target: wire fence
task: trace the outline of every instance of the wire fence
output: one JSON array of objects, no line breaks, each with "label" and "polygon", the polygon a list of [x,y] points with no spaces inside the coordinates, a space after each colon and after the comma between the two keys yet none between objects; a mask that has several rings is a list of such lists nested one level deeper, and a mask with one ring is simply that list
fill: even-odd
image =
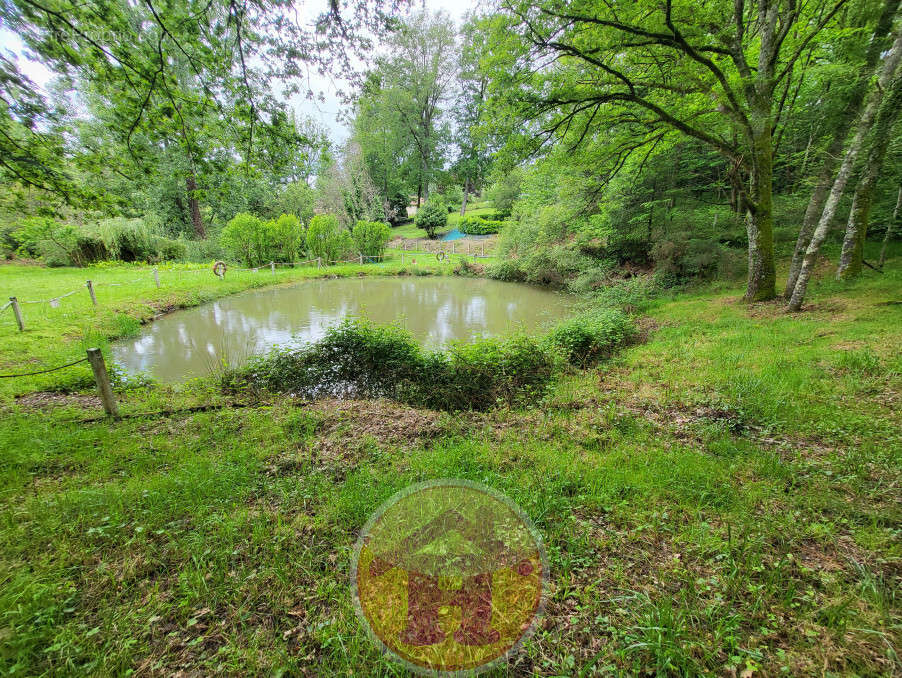
[{"label": "wire fence", "polygon": [[0,378],[15,378],[39,375],[53,372],[67,368],[88,361],[88,358],[83,358],[78,360],[59,366],[42,370],[24,373],[8,374],[0,374]]}]

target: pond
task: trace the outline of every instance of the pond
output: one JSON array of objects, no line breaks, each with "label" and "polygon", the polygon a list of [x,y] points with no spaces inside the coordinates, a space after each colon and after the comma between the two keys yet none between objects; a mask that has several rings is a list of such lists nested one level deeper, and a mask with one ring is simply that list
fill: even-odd
[{"label": "pond", "polygon": [[208,374],[225,364],[238,365],[251,356],[265,353],[273,347],[299,345],[321,339],[328,328],[348,317],[365,317],[381,324],[397,322],[425,346],[435,349],[455,340],[470,341],[477,336],[499,336],[517,330],[538,331],[569,314],[574,302],[565,295],[525,285],[473,278],[419,277],[353,278],[309,281],[295,285],[246,292],[190,309],[173,312],[152,322],[135,338],[118,342],[112,347],[114,362],[128,374],[145,373],[162,382],[173,383]]},{"label": "pond", "polygon": [[485,235],[468,235],[464,233],[457,228],[454,228],[441,237],[441,241],[450,241],[457,240],[468,237],[472,239],[484,239],[491,236]]}]

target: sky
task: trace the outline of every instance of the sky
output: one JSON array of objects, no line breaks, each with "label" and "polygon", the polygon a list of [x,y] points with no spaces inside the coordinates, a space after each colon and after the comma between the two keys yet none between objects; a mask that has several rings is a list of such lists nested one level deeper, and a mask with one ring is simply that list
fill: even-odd
[{"label": "sky", "polygon": [[[332,141],[338,143],[344,141],[349,133],[345,125],[338,118],[342,105],[337,95],[342,83],[335,81],[331,78],[312,73],[310,79],[310,88],[313,92],[323,94],[323,101],[309,99],[305,96],[297,95],[288,100],[289,105],[295,110],[298,115],[311,117],[327,130]],[[19,36],[5,26],[0,26],[0,51],[17,61],[20,69],[37,85],[43,88],[53,78],[53,73],[38,62],[28,58],[23,44]],[[476,7],[478,0],[412,0],[412,9],[428,8],[432,12],[442,10],[449,14],[459,25],[467,11]],[[303,4],[300,15],[314,17],[324,10],[328,4],[328,0],[315,0]]]}]

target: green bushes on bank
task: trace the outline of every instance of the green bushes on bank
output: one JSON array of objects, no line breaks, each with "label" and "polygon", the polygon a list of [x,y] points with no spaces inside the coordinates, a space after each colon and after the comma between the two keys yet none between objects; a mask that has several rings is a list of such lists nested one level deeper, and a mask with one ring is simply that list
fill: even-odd
[{"label": "green bushes on bank", "polygon": [[115,260],[127,262],[145,261],[150,263],[181,258],[185,255],[185,246],[182,241],[164,237],[145,221],[140,219],[111,218],[82,225],[63,223],[44,217],[35,217],[22,220],[17,227],[6,232],[5,240],[18,254],[43,260],[48,266],[82,266],[106,260]]},{"label": "green bushes on bank", "polygon": [[635,327],[628,315],[619,309],[609,308],[585,312],[563,321],[554,328],[548,336],[548,342],[563,353],[571,364],[582,367],[588,366],[610,357],[617,349],[631,340],[635,334]]},{"label": "green bushes on bank", "polygon": [[220,243],[230,256],[250,267],[263,265],[272,261],[292,262],[297,260],[304,252],[304,230],[299,220],[293,215],[283,214],[277,219],[265,221],[250,213],[239,213],[229,221],[220,236]]},{"label": "green bushes on bank", "polygon": [[306,239],[308,249],[312,257],[320,258],[325,262],[333,262],[342,260],[349,256],[354,248],[354,243],[350,233],[340,224],[336,216],[329,214],[321,214],[313,217],[308,228]]},{"label": "green bushes on bank", "polygon": [[223,385],[228,391],[249,388],[309,397],[386,397],[414,406],[445,410],[485,410],[500,404],[512,406],[540,399],[565,362],[582,367],[604,359],[633,337],[632,323],[626,314],[612,309],[581,315],[563,323],[546,337],[536,338],[521,335],[505,338],[484,339],[470,344],[455,344],[443,351],[427,351],[420,348],[410,334],[396,327],[382,327],[358,320],[348,320],[330,330],[321,341],[296,349],[278,349],[266,356],[252,359],[248,365],[223,376]]},{"label": "green bushes on bank", "polygon": [[381,256],[384,252],[386,245],[391,238],[391,230],[388,224],[383,222],[362,221],[358,221],[355,225],[352,231],[352,237],[358,252],[364,256],[375,257]]},{"label": "green bushes on bank", "polygon": [[499,232],[502,226],[503,222],[499,220],[491,220],[475,215],[464,216],[460,221],[458,228],[463,233],[470,235],[486,235],[495,234]]}]

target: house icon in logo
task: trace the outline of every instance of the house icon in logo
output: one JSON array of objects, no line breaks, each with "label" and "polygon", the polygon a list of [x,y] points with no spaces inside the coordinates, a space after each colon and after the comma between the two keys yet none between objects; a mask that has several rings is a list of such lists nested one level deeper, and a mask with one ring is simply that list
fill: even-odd
[{"label": "house icon in logo", "polygon": [[[425,646],[443,642],[446,634],[438,627],[439,609],[444,606],[458,606],[461,610],[461,625],[454,633],[454,639],[462,645],[485,645],[498,642],[500,633],[491,627],[492,605],[492,574],[499,569],[509,567],[522,576],[531,575],[536,567],[524,550],[510,547],[494,533],[495,524],[491,519],[479,522],[469,520],[456,510],[450,508],[407,535],[394,548],[381,553],[377,550],[370,566],[370,573],[377,577],[397,566],[407,573],[407,626],[400,634],[400,641],[408,645]],[[439,585],[442,578],[460,579],[460,587],[449,592]]]},{"label": "house icon in logo", "polygon": [[352,590],[357,611],[371,635],[383,648],[415,670],[441,671],[482,670],[518,648],[540,615],[548,574],[541,538],[527,517],[511,500],[484,486],[457,479],[421,483],[395,495],[375,512],[360,534],[352,563]]}]

